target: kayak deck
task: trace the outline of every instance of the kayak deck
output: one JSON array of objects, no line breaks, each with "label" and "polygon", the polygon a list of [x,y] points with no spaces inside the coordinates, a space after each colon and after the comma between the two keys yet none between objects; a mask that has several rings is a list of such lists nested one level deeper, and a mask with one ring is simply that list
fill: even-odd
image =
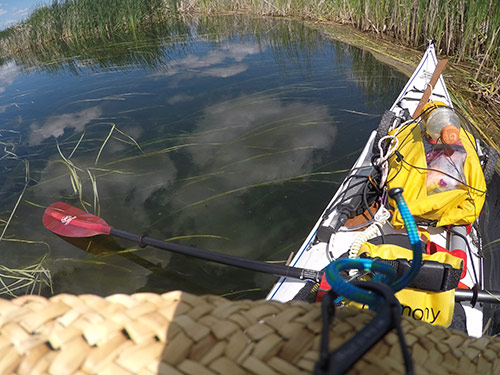
[{"label": "kayak deck", "polygon": [[[326,236],[321,232],[324,227],[335,227],[335,222],[341,214],[337,209],[339,201],[349,202],[350,197],[355,195],[357,191],[352,182],[355,178],[365,178],[373,172],[372,160],[374,144],[382,135],[379,130],[372,132],[363,150],[342,184],[339,188],[290,263],[289,266],[318,270],[322,270],[331,262],[349,251],[351,245],[367,226],[357,228],[341,226],[338,230],[334,231],[329,239],[321,238]],[[432,43],[427,50],[412,76],[390,109],[394,115],[390,126],[382,131],[386,132],[401,125],[403,118],[409,118],[415,110],[423,94],[427,87],[438,62]],[[483,286],[483,268],[478,243],[479,236],[474,227],[467,236],[467,275],[460,281],[469,288],[475,285]],[[281,277],[268,294],[267,299],[276,301],[285,302],[294,299],[308,281],[304,281]],[[475,337],[481,337],[483,328],[481,304],[477,304],[473,307],[464,304],[468,334]],[[441,74],[428,100],[439,101],[452,108],[452,102]],[[428,226],[424,228],[429,232],[430,240],[441,247],[448,248],[450,237],[449,233],[443,228],[436,228]],[[382,231],[384,235],[396,234],[405,235],[405,230],[396,230],[388,222],[382,225]]]}]

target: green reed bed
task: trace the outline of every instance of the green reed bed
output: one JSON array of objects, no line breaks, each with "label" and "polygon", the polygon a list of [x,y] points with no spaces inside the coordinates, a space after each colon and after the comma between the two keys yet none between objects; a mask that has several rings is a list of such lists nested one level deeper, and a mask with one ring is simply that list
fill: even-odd
[{"label": "green reed bed", "polygon": [[115,32],[126,31],[134,31],[139,27],[159,21],[165,18],[165,13],[167,9],[163,4],[163,0],[115,0],[97,1],[93,0],[61,1],[56,0],[51,5],[40,7],[32,13],[28,21],[21,25],[29,36],[30,42],[41,43],[49,40],[62,39],[70,39],[77,40],[89,37],[108,37]]},{"label": "green reed bed", "polygon": [[[338,21],[352,24],[358,28],[392,36],[410,46],[418,47],[424,44],[428,38],[435,38],[439,50],[448,55],[453,55],[460,59],[470,58],[480,62],[480,69],[495,67],[500,63],[499,41],[500,37],[500,3],[493,0],[355,0],[271,0],[267,1],[245,0],[228,1],[222,0],[56,0],[50,5],[36,9],[27,20],[0,33],[2,44],[10,50],[23,46],[31,48],[57,40],[71,40],[76,42],[89,38],[109,38],[116,33],[144,31],[155,27],[160,21],[171,20],[180,13],[222,13],[230,11],[243,11],[261,15],[278,16],[294,16],[326,21]],[[207,35],[218,35],[211,32],[215,25],[201,22],[200,29],[205,29]]]},{"label": "green reed bed", "polygon": [[[168,53],[164,38],[182,43],[190,34],[190,28],[194,26],[198,35],[205,35],[210,40],[216,41],[250,26],[236,17],[205,17],[199,15],[216,15],[238,12],[256,16],[293,17],[315,21],[344,23],[380,36],[386,36],[409,47],[423,49],[428,39],[435,39],[438,52],[452,57],[456,67],[461,66],[465,73],[456,86],[466,91],[469,98],[479,99],[479,104],[486,103],[490,106],[490,112],[474,114],[485,123],[496,123],[500,112],[497,108],[500,103],[500,75],[498,71],[500,64],[500,3],[494,0],[330,0],[272,0],[266,1],[240,0],[56,0],[51,5],[36,9],[26,21],[0,32],[0,60],[12,58],[25,66],[43,66],[48,70],[62,67],[77,72],[86,61],[97,62],[103,67],[111,69],[144,64],[155,68]],[[296,44],[297,48],[308,43],[309,34],[291,29],[287,32],[262,31],[270,43],[282,44],[282,38],[286,35],[288,45]],[[275,56],[284,63],[295,57],[292,47],[286,56]],[[195,24],[183,22],[183,16],[196,14]],[[145,38],[158,41],[143,48],[140,42]],[[261,30],[252,30],[258,38]],[[95,48],[96,43],[102,44],[102,48]],[[80,56],[78,63],[74,56]],[[500,138],[494,134],[490,138]]]}]

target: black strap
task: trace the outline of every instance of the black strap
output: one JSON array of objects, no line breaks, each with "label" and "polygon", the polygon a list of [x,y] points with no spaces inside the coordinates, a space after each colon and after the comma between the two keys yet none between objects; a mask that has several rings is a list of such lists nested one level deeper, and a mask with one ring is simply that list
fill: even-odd
[{"label": "black strap", "polygon": [[[442,291],[446,291],[456,289],[460,280],[462,270],[453,268],[450,264],[442,263],[436,261],[424,260],[422,264],[421,268],[415,279],[407,287],[418,289],[437,292]],[[398,277],[399,278],[410,270],[410,262],[406,259],[387,260],[376,257],[373,259],[389,265],[395,269]],[[361,257],[369,257],[365,255]]]},{"label": "black strap", "polygon": [[305,284],[293,298],[292,300],[295,301],[305,301],[310,303],[314,303],[316,301],[316,297],[319,285],[319,283],[310,282],[306,282]]},{"label": "black strap", "polygon": [[478,294],[478,286],[476,283],[472,288],[473,294],[472,298],[470,302],[471,306],[474,308],[477,302]]}]

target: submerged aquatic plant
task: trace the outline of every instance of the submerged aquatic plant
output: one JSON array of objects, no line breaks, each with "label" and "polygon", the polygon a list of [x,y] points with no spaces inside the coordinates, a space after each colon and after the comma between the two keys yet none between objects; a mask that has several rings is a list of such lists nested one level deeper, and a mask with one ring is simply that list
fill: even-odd
[{"label": "submerged aquatic plant", "polygon": [[[114,131],[115,131],[124,136],[134,145],[139,149],[142,154],[144,154],[144,152],[141,147],[134,138],[128,135],[124,132],[117,128],[115,124],[114,123],[110,123],[110,125],[112,125],[110,130],[107,136],[104,140],[99,150],[95,160],[95,164],[96,166],[98,162],[101,154],[104,148],[111,137]],[[115,138],[118,140],[122,142],[129,143],[119,138]]]},{"label": "submerged aquatic plant", "polygon": [[[47,286],[52,290],[52,279],[50,271],[45,265],[48,254],[47,254],[33,264],[22,268],[11,268],[0,264],[0,295],[8,295],[12,297],[18,296],[22,290],[22,294],[32,294],[36,291],[40,294],[42,287]],[[24,162],[25,166],[25,184],[7,220],[3,222],[3,229],[0,235],[0,241],[17,241],[12,239],[5,239],[4,237],[11,222],[22,200],[31,180],[29,168],[29,162],[25,158]],[[34,243],[30,241],[18,241],[21,242]]]},{"label": "submerged aquatic plant", "polygon": [[22,294],[30,295],[35,293],[40,294],[43,287],[48,287],[52,292],[52,279],[50,270],[46,265],[47,255],[46,255],[33,264],[22,268],[10,268],[0,264],[0,295],[7,295],[12,297],[16,297]]},{"label": "submerged aquatic plant", "polygon": [[[66,157],[61,149],[59,142],[56,140],[56,147],[61,158],[61,162],[68,168],[71,186],[75,195],[77,196],[82,208],[87,212],[87,207],[92,206],[83,199],[83,189],[84,185],[80,176],[79,172],[87,175],[89,179],[93,196],[93,211],[98,217],[100,214],[100,209],[99,196],[97,182],[97,177],[91,170],[96,170],[106,172],[114,172],[119,173],[119,171],[110,171],[106,169],[98,168],[85,168],[77,166],[71,159],[73,157],[81,143],[86,133],[82,131],[82,134],[74,147],[68,157]],[[135,139],[121,130],[113,123],[110,123],[107,125],[111,125],[110,131],[104,139],[98,151],[94,164],[96,167],[104,149],[114,132],[116,132],[125,137],[127,140],[117,137],[114,138],[121,142],[134,145],[144,155],[144,151]]]},{"label": "submerged aquatic plant", "polygon": [[[22,161],[25,168],[24,185],[15,202],[14,206],[10,212],[8,218],[0,221],[3,228],[0,234],[0,242],[15,242],[27,244],[42,244],[48,247],[48,251],[39,259],[32,264],[24,267],[10,267],[0,264],[0,295],[15,297],[24,294],[41,293],[42,289],[48,288],[52,291],[53,282],[50,270],[47,264],[51,248],[44,242],[19,239],[5,236],[9,227],[18,210],[19,205],[24,199],[25,194],[30,185],[31,180],[30,173],[30,165],[28,159],[22,159],[14,153],[15,145],[5,143],[6,150],[3,157],[13,159],[17,162]],[[100,216],[100,206],[97,182],[95,171],[107,173],[111,171],[100,168],[85,168],[77,165],[73,159],[85,138],[85,132],[82,133],[67,157],[64,153],[59,142],[55,140],[57,150],[61,159],[57,162],[63,163],[67,168],[71,186],[74,193],[78,198],[83,209],[87,210],[89,206],[93,207],[94,213]],[[122,137],[115,137],[118,141],[133,145],[143,153],[142,149],[135,139],[116,127],[114,123],[98,151],[95,163],[96,165],[107,143],[115,132]],[[87,203],[84,199],[84,187],[88,177],[93,195],[93,204]],[[26,201],[26,203],[44,208],[32,202]]]},{"label": "submerged aquatic plant", "polygon": [[0,243],[4,237],[4,236],[19,205],[30,182],[29,164],[28,160],[25,160],[25,183],[23,188],[8,219],[4,224],[4,227],[1,234],[0,235]]}]

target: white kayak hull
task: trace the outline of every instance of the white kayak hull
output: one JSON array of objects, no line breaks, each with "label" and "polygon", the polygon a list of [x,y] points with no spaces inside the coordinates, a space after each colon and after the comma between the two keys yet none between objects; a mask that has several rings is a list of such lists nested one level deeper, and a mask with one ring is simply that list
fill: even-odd
[{"label": "white kayak hull", "polygon": [[[336,209],[331,210],[339,196],[346,196],[349,192],[349,176],[353,174],[370,174],[372,166],[371,162],[373,146],[378,133],[374,131],[370,136],[362,152],[344,181],[295,255],[289,265],[295,267],[317,270],[322,270],[332,261],[348,251],[352,243],[362,230],[358,231],[338,231],[326,242],[317,240],[318,231],[321,226],[329,226],[335,221],[339,214]],[[390,109],[398,117],[406,117],[413,114],[421,98],[424,91],[428,86],[438,61],[435,52],[434,47],[430,45],[412,76]],[[468,240],[471,251],[467,251],[467,275],[460,281],[469,287],[477,284],[482,285],[483,279],[482,271],[483,267],[481,259],[478,255],[478,249],[475,245],[477,236],[474,228],[468,236]],[[277,301],[286,302],[293,299],[305,285],[306,281],[292,279],[281,277],[268,294],[267,299]],[[467,330],[468,334],[475,337],[481,336],[483,328],[483,316],[481,304],[477,304],[473,307],[468,303],[462,303],[466,313]],[[429,100],[442,102],[450,107],[453,105],[442,76],[440,76],[433,90]],[[428,227],[431,241],[445,248],[449,239],[444,229]],[[387,222],[383,228],[384,234],[403,233],[395,229]],[[401,122],[394,121],[389,130],[398,126]]]}]

